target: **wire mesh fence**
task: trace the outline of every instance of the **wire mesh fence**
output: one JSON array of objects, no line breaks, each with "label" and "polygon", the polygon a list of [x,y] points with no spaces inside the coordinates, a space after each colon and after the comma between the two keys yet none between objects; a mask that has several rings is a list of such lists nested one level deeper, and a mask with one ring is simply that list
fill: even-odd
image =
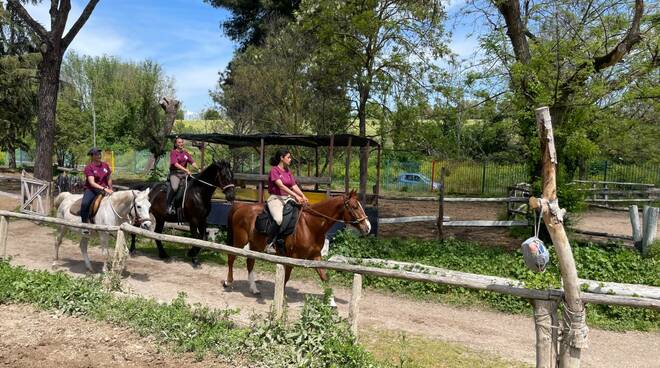
[{"label": "wire mesh fence", "polygon": [[[382,192],[409,192],[430,194],[439,189],[440,171],[443,166],[446,170],[445,189],[447,194],[486,196],[498,196],[507,195],[509,187],[517,184],[530,182],[530,169],[527,164],[513,163],[482,162],[466,160],[414,160],[405,161],[384,158],[381,162],[380,188]],[[573,179],[652,184],[660,187],[660,165],[651,163],[641,164],[626,164],[603,160],[591,160],[582,172],[577,171]],[[118,177],[141,177],[149,174],[146,169],[151,159],[151,154],[147,151],[130,150],[122,153],[105,151],[103,160],[110,162],[114,168],[113,176]],[[259,153],[249,149],[240,152],[241,159],[232,161],[238,163],[235,172],[258,173],[260,164]],[[314,176],[316,171],[313,151],[299,153],[294,162],[294,172],[298,175]],[[346,169],[345,152],[336,152],[333,167],[333,187],[340,190],[344,186]],[[359,153],[356,148],[352,153],[349,165],[349,184],[351,188],[359,188]],[[16,158],[17,167],[33,166],[32,157],[28,152],[17,149]],[[377,170],[375,158],[371,156],[367,172],[369,192],[375,184]],[[328,176],[328,164],[325,150],[321,150],[319,156],[320,176]],[[169,165],[168,157],[163,156],[157,163],[157,167],[163,174],[167,172]],[[199,163],[201,157],[198,149],[189,146],[188,150]],[[0,164],[4,166],[8,164],[8,153],[3,151],[0,157]],[[79,164],[77,170],[81,171],[84,164]],[[207,161],[212,158],[208,155]]]}]

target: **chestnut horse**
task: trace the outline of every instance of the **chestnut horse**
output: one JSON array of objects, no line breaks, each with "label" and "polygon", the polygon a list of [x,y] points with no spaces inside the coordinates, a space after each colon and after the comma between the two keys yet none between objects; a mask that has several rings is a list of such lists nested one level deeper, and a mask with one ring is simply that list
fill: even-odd
[{"label": "chestnut horse", "polygon": [[[351,191],[349,195],[343,195],[330,198],[313,205],[304,206],[301,210],[294,233],[285,238],[286,256],[300,259],[321,260],[321,250],[324,244],[326,232],[337,222],[342,222],[354,226],[364,234],[368,234],[371,230],[371,225],[358,199],[355,191]],[[265,251],[267,235],[255,231],[255,219],[263,210],[264,204],[234,204],[228,215],[228,231],[227,244],[236,247],[243,247],[248,244],[251,251]],[[255,259],[247,258],[247,266],[250,291],[254,294],[260,293],[256,286],[254,269]],[[227,278],[223,283],[224,287],[231,287],[233,280],[233,264],[235,259],[235,255],[228,255],[228,273]],[[325,283],[328,279],[324,269],[319,268],[317,271],[321,280]],[[289,279],[292,270],[292,266],[285,266],[285,284]],[[334,298],[331,298],[331,305],[336,306]]]}]

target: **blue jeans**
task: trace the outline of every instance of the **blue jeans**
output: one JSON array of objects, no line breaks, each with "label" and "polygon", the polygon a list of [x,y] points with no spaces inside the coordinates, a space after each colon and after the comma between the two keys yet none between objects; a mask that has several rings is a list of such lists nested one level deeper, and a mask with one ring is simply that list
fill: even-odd
[{"label": "blue jeans", "polygon": [[81,207],[81,218],[83,223],[89,223],[90,215],[90,208],[93,201],[96,197],[101,191],[97,189],[85,189],[82,200]]}]

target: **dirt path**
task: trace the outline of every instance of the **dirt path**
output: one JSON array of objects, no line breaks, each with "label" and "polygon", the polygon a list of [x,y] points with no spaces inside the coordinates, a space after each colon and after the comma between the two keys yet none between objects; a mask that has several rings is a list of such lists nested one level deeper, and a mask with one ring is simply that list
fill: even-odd
[{"label": "dirt path", "polygon": [[16,368],[68,367],[72,368],[111,367],[161,367],[165,368],[192,367],[226,367],[228,366],[208,357],[202,362],[197,362],[192,354],[174,354],[148,339],[140,337],[129,330],[97,322],[44,312],[27,305],[0,305],[0,346],[0,366]]},{"label": "dirt path", "polygon": [[[440,304],[415,301],[400,297],[367,291],[361,302],[360,323],[363,328],[395,330],[461,344],[471,348],[492,353],[505,359],[534,363],[534,327],[531,318],[518,315],[509,315],[487,311],[456,308]],[[249,292],[244,269],[237,270],[233,290],[224,290],[220,285],[226,273],[225,267],[207,264],[200,270],[192,269],[188,263],[177,261],[166,263],[142,255],[130,259],[128,263],[129,276],[124,280],[125,285],[136,293],[168,302],[181,291],[186,292],[190,302],[199,302],[218,308],[240,308],[238,320],[247,322],[253,313],[265,313],[269,310],[273,296],[272,274],[260,274],[258,285],[262,292],[261,296],[255,297]],[[590,336],[590,348],[585,352],[582,367],[658,367],[658,352],[660,348],[660,333],[618,333],[606,331],[592,330]],[[12,256],[12,263],[23,265],[29,268],[51,270],[51,255],[54,236],[52,229],[23,221],[12,221],[9,226],[8,254]],[[315,282],[296,281],[295,270],[293,280],[288,284],[286,292],[290,310],[295,313],[299,311],[305,294],[321,295],[321,289]],[[84,274],[84,266],[77,246],[66,240],[61,249],[61,260],[59,269],[78,275]],[[334,288],[340,315],[346,316],[350,297],[350,290]],[[89,252],[96,268],[102,269],[100,248],[94,247]]]}]

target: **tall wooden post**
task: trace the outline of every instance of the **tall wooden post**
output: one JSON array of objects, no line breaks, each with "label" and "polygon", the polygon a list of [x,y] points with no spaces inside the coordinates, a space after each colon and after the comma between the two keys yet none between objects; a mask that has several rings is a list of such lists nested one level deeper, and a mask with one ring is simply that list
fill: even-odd
[{"label": "tall wooden post", "polygon": [[362,291],[362,274],[355,273],[353,278],[352,291],[349,309],[349,314],[348,318],[351,331],[354,336],[358,337],[358,327],[359,305],[361,297]]},{"label": "tall wooden post", "polygon": [[332,179],[333,171],[334,141],[334,135],[330,135],[330,146],[329,148],[327,161],[328,163],[328,169],[330,180],[330,182],[327,187],[326,192],[327,197],[330,197],[331,191]]},{"label": "tall wooden post", "polygon": [[[259,174],[263,175],[264,173],[265,175],[265,145],[264,138],[261,138],[260,145],[260,167]],[[258,186],[258,197],[259,203],[263,203],[264,201],[264,181],[260,179]]]},{"label": "tall wooden post", "polygon": [[441,240],[444,238],[443,226],[444,216],[444,205],[445,183],[445,174],[446,172],[444,167],[442,167],[440,173],[440,179],[439,202],[439,209],[437,221],[438,239]]},{"label": "tall wooden post", "polygon": [[374,191],[374,204],[377,208],[379,199],[380,191],[381,169],[381,146],[379,145],[377,149],[376,177],[376,181]]},{"label": "tall wooden post", "polygon": [[273,311],[275,319],[279,319],[283,316],[284,308],[285,277],[285,267],[280,264],[276,264],[275,286],[273,304]]},{"label": "tall wooden post", "polygon": [[557,326],[557,312],[558,302],[551,300],[533,300],[535,328],[536,328],[536,368],[555,368],[557,349],[556,343],[557,339],[557,329],[552,327]]},{"label": "tall wooden post", "polygon": [[350,161],[352,146],[352,137],[349,136],[348,140],[348,144],[346,148],[345,172],[345,193],[348,194],[350,190]]},{"label": "tall wooden post", "polygon": [[5,216],[0,216],[0,241],[1,257],[2,259],[6,259],[6,255],[7,253],[6,248],[8,232],[8,222]]},{"label": "tall wooden post", "polygon": [[657,228],[657,223],[658,219],[659,209],[654,207],[649,207],[648,210],[645,206],[644,211],[643,235],[641,243],[641,255],[646,256],[649,254],[651,245],[654,241],[656,236]]},{"label": "tall wooden post", "polygon": [[[320,173],[319,168],[319,148],[317,145],[315,148],[315,175],[318,179]],[[319,190],[319,185],[320,184],[316,183],[315,184],[314,190],[317,191]]]},{"label": "tall wooden post", "polygon": [[543,167],[543,197],[540,201],[535,198],[530,198],[530,205],[534,208],[539,206],[539,201],[543,211],[543,218],[556,251],[563,283],[565,303],[563,317],[563,331],[560,352],[560,368],[579,368],[580,362],[581,350],[587,347],[588,330],[584,306],[580,298],[580,294],[576,267],[572,252],[563,224],[563,218],[566,211],[559,207],[557,196],[556,181],[556,171],[557,159],[550,113],[548,107],[542,107],[535,110],[541,147]]},{"label": "tall wooden post", "polygon": [[629,209],[629,213],[631,222],[632,229],[633,243],[636,249],[641,253],[642,249],[642,234],[643,234],[639,218],[638,207],[637,205],[631,205]]},{"label": "tall wooden post", "polygon": [[[366,206],[366,188],[360,188],[359,198],[363,206]],[[366,161],[365,163],[367,167],[367,171],[366,172],[367,177],[366,181],[368,182],[368,163],[370,146],[370,142],[368,141],[367,140],[366,149],[367,154],[366,157]]]}]

